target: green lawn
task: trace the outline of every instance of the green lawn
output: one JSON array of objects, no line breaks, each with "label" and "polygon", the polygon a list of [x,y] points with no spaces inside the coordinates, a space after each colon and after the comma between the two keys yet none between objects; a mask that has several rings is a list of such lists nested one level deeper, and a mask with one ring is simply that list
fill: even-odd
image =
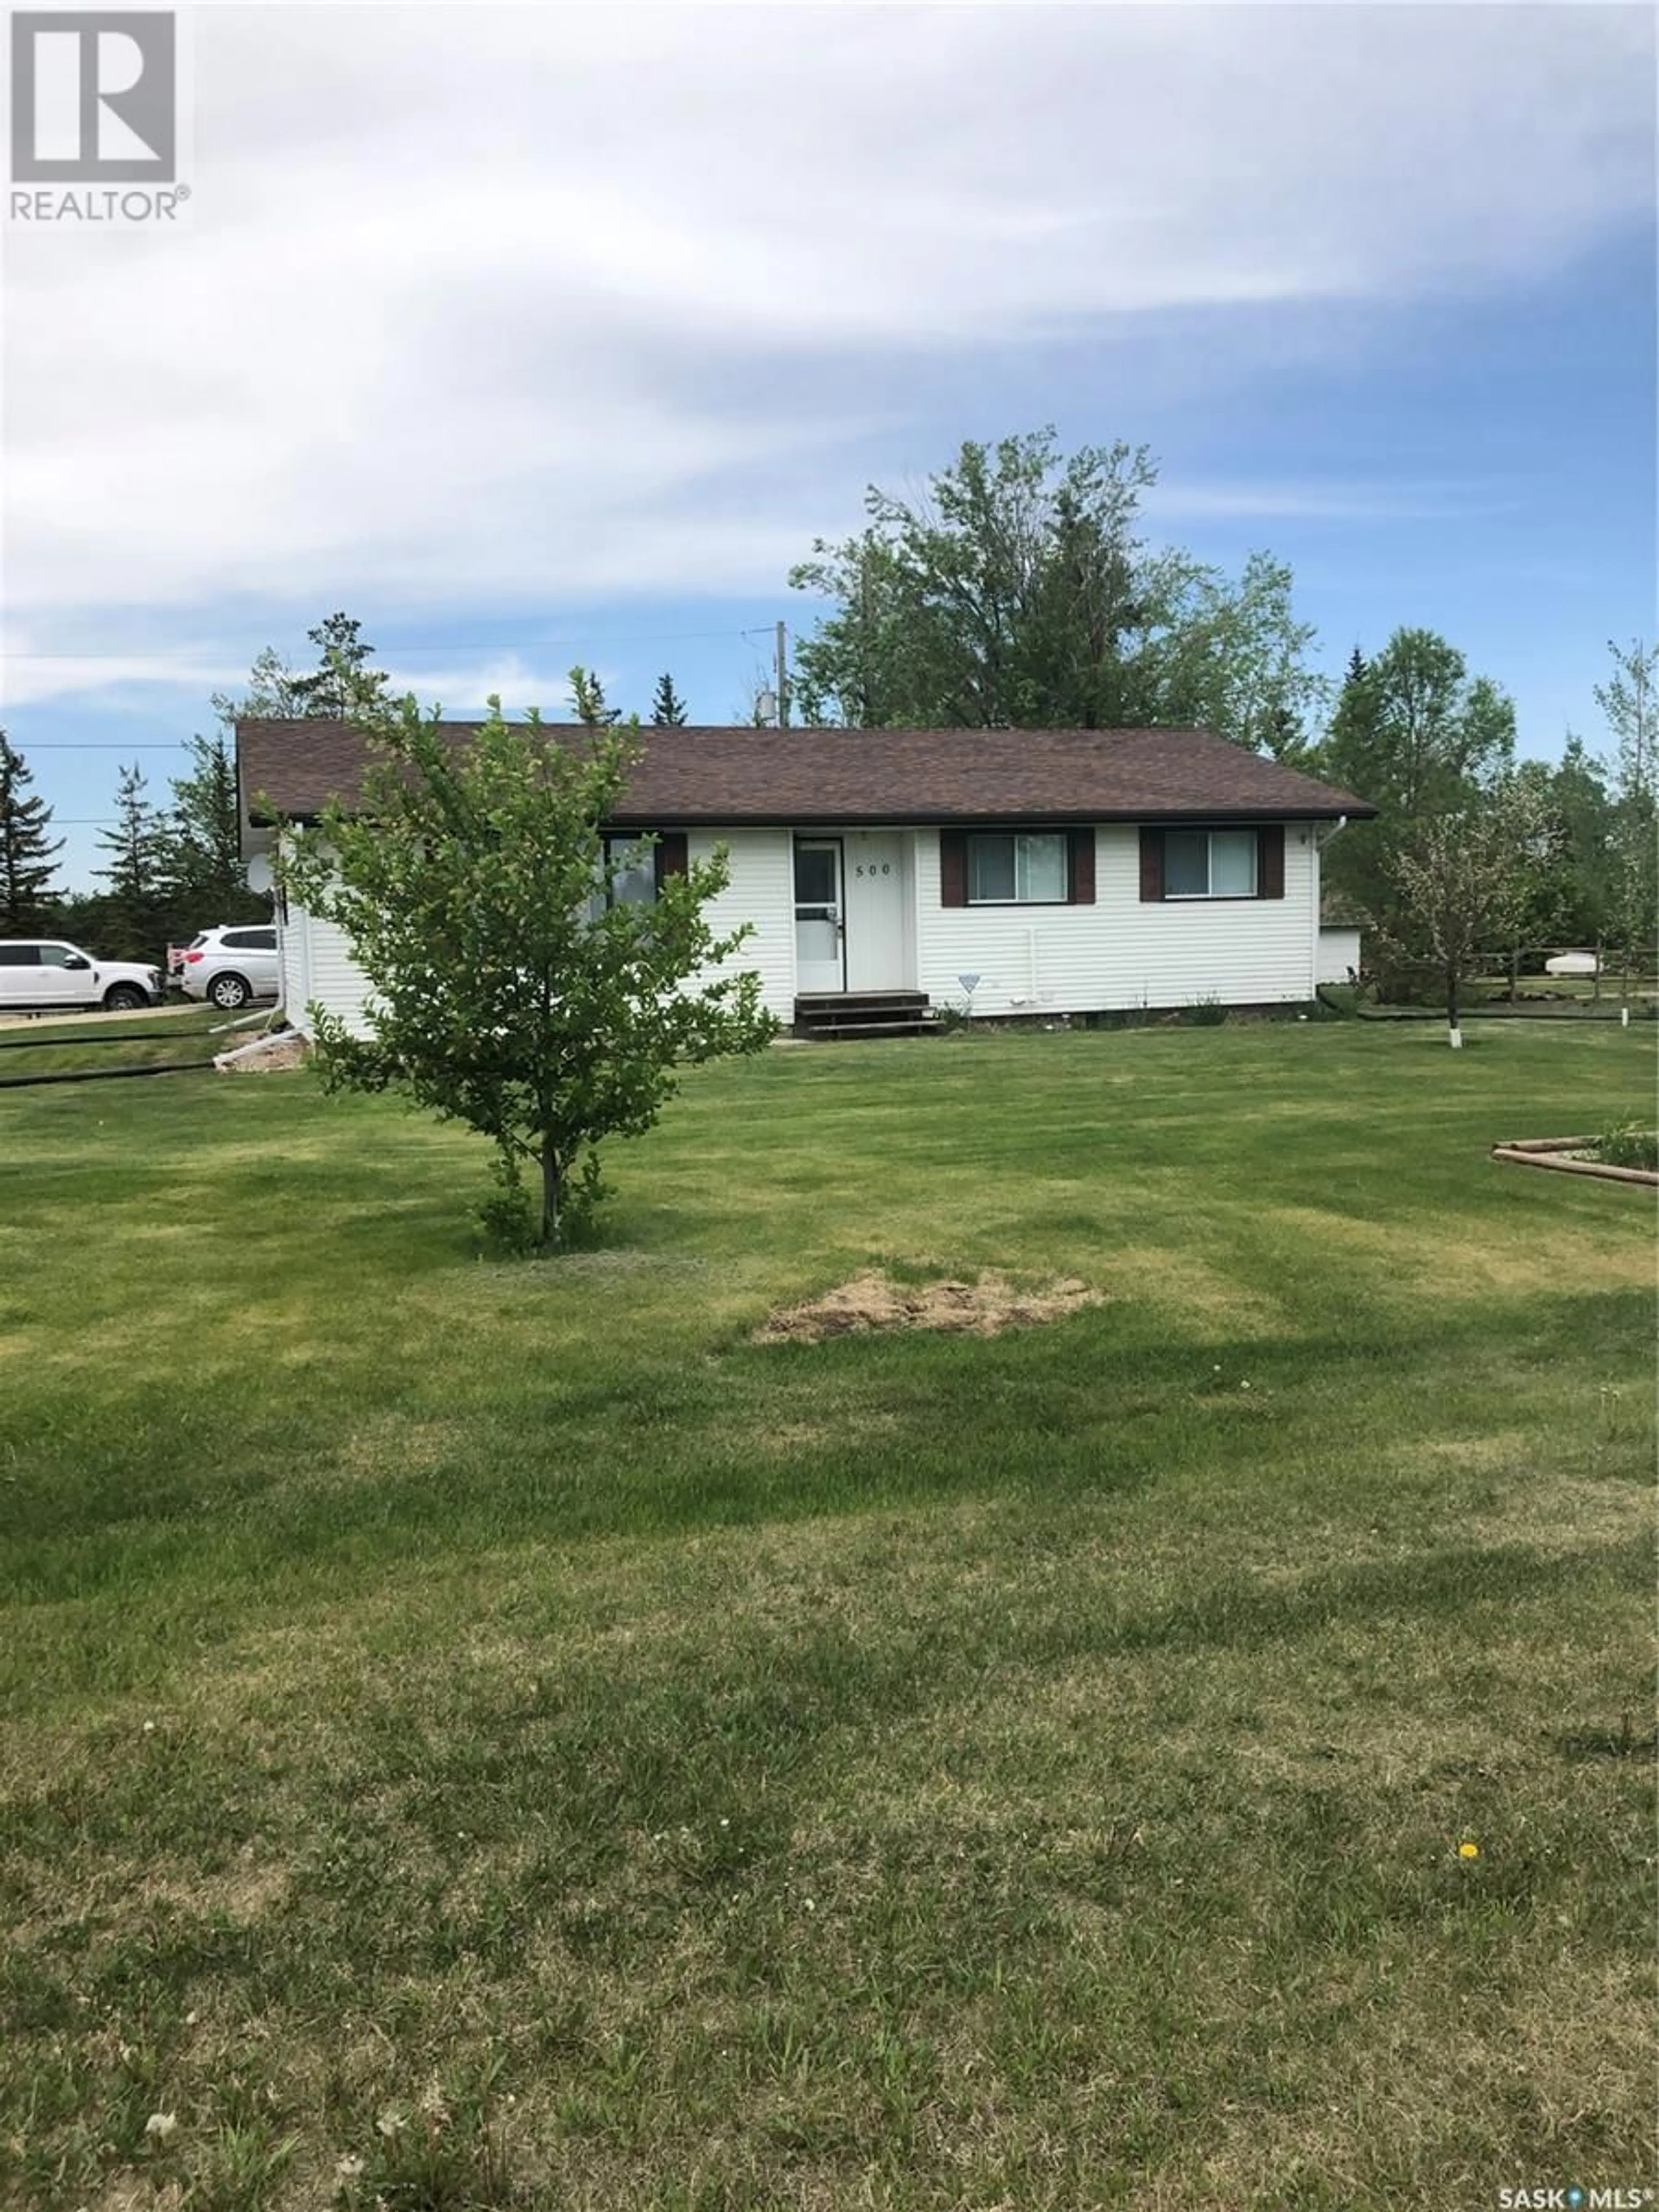
[{"label": "green lawn", "polygon": [[[1488,2205],[1501,2186],[1652,2185],[1652,1204],[1646,1190],[1492,1165],[1492,1141],[1651,1118],[1651,1030],[1484,1024],[1456,1056],[1432,1028],[1346,1024],[988,1036],[793,1051],[698,1074],[650,1139],[617,1151],[604,1249],[539,1265],[481,1259],[468,1224],[487,1166],[477,1143],[377,1101],[329,1102],[307,1076],[174,1078],[0,1094],[0,2204],[36,2208],[557,2207],[557,2212]],[[1054,1326],[1003,1335],[752,1344],[766,1313],[884,1261],[906,1278],[985,1268],[1084,1277],[1105,1301]]]}]

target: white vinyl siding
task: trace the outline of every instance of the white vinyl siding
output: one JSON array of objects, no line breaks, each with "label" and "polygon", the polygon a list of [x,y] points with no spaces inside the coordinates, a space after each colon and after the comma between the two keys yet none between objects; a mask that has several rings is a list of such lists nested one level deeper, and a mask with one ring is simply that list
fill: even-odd
[{"label": "white vinyl siding", "polygon": [[[704,911],[715,935],[727,935],[747,920],[757,927],[732,963],[740,971],[753,969],[761,974],[764,1004],[782,1020],[793,1018],[794,988],[794,942],[792,835],[785,829],[691,831],[687,841],[690,860],[707,860],[721,841],[730,850],[731,882]],[[365,1029],[364,1011],[370,994],[369,981],[352,958],[343,933],[336,926],[311,915],[290,898],[286,922],[281,925],[283,1005],[289,1019],[307,1034],[313,1024],[307,1009],[314,1002],[361,1034]]]},{"label": "white vinyl siding", "polygon": [[1067,895],[1067,841],[1064,833],[970,833],[966,841],[968,903],[1060,903]]},{"label": "white vinyl siding", "polygon": [[1360,967],[1362,959],[1360,931],[1355,927],[1322,924],[1318,933],[1318,959],[1317,979],[1320,982],[1346,983]]},{"label": "white vinyl siding", "polygon": [[[1236,904],[1202,899],[1142,902],[1139,893],[1139,835],[1135,824],[1114,824],[1096,830],[1096,903],[1035,908],[945,908],[941,904],[938,832],[916,833],[918,985],[937,1003],[970,1006],[976,1015],[1056,1014],[1140,1007],[1178,1009],[1210,995],[1239,1006],[1299,1001],[1312,996],[1316,969],[1318,858],[1313,826],[1285,825],[1284,897]],[[960,979],[965,973],[979,977],[970,998]]]},{"label": "white vinyl siding", "polygon": [[703,911],[709,927],[717,938],[728,935],[745,921],[754,924],[751,933],[730,964],[738,972],[753,971],[760,975],[763,1005],[782,1021],[793,1019],[795,984],[794,860],[793,833],[787,828],[740,829],[728,830],[694,830],[689,833],[689,859],[693,861],[708,859],[718,844],[725,843],[729,852],[730,882]]},{"label": "white vinyl siding", "polygon": [[[1138,1007],[1179,1008],[1211,996],[1237,1006],[1302,1001],[1312,996],[1318,964],[1318,854],[1316,829],[1289,823],[1285,831],[1285,896],[1278,898],[1140,900],[1139,830],[1127,824],[1100,827],[1095,836],[1096,902],[1091,906],[1043,902],[942,907],[938,830],[906,831],[900,972],[938,1004],[969,1003],[961,976],[977,975],[970,1002],[976,1015],[1054,1015]],[[730,848],[731,883],[707,909],[710,928],[723,936],[747,921],[755,927],[731,964],[760,975],[763,1004],[786,1023],[793,1018],[795,992],[793,831],[786,827],[689,832],[689,858],[706,859],[720,842]],[[291,902],[282,935],[284,1007],[300,1027],[309,1026],[305,1007],[313,1000],[360,1029],[369,986],[333,926],[317,921]],[[856,852],[860,832],[842,833],[848,854]]]}]

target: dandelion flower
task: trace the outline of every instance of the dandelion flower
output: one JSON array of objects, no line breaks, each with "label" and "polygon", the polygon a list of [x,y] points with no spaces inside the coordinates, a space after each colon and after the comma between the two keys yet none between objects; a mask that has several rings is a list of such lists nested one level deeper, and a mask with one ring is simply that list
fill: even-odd
[{"label": "dandelion flower", "polygon": [[1480,1847],[1474,1841],[1467,1839],[1460,1843],[1457,1854],[1462,1860],[1472,1860],[1480,1857]]}]

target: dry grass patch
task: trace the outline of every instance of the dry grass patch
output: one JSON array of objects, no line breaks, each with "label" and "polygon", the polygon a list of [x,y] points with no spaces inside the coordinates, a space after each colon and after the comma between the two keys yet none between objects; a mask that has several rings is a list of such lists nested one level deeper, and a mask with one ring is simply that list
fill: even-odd
[{"label": "dry grass patch", "polygon": [[1379,1280],[1412,1296],[1462,1299],[1538,1293],[1597,1293],[1652,1288],[1652,1254],[1640,1246],[1587,1237],[1576,1219],[1540,1235],[1534,1219],[1518,1220],[1508,1235],[1488,1218],[1476,1235],[1459,1237],[1449,1229],[1427,1230],[1310,1207],[1282,1206],[1273,1210],[1277,1222],[1306,1231],[1334,1250],[1343,1250],[1379,1269]]},{"label": "dry grass patch", "polygon": [[1235,1336],[1270,1337],[1283,1330],[1286,1316],[1278,1301],[1242,1283],[1195,1254],[1166,1245],[1117,1246],[1103,1261],[1103,1272],[1113,1295],[1125,1295],[1163,1307],[1172,1308]]},{"label": "dry grass patch", "polygon": [[814,1299],[775,1310],[751,1340],[757,1343],[818,1342],[832,1337],[888,1330],[919,1330],[989,1336],[1008,1330],[1060,1320],[1084,1308],[1102,1304],[1103,1293],[1077,1278],[1066,1278],[1036,1287],[1024,1287],[999,1270],[984,1270],[973,1281],[954,1279],[918,1285],[898,1284],[878,1271],[867,1271]]}]

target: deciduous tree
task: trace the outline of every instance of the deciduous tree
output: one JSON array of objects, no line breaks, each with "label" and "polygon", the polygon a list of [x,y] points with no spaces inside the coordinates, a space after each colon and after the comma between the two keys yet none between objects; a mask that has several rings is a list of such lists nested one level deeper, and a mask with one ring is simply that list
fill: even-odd
[{"label": "deciduous tree", "polygon": [[1481,946],[1511,936],[1526,893],[1528,870],[1535,859],[1541,816],[1536,793],[1525,780],[1510,775],[1474,799],[1431,816],[1416,825],[1408,840],[1390,855],[1389,866],[1399,888],[1408,943],[1426,947],[1439,970],[1445,993],[1449,1042],[1461,1047],[1461,1013],[1464,988]]},{"label": "deciduous tree", "polygon": [[1401,629],[1373,659],[1354,651],[1329,730],[1317,756],[1318,769],[1332,781],[1360,795],[1380,809],[1377,820],[1352,823],[1328,848],[1323,878],[1331,891],[1352,902],[1382,936],[1412,946],[1395,858],[1443,815],[1463,818],[1480,794],[1508,770],[1515,746],[1513,704],[1488,678],[1469,678],[1462,654],[1441,636],[1425,629]]},{"label": "deciduous tree", "polygon": [[577,720],[590,729],[613,727],[620,720],[620,710],[611,708],[606,700],[603,684],[599,675],[578,664],[569,671],[569,702]]},{"label": "deciduous tree", "polygon": [[604,832],[621,803],[638,745],[634,730],[596,729],[580,741],[556,741],[534,715],[509,725],[493,698],[489,720],[459,752],[410,698],[373,723],[374,758],[357,809],[330,809],[317,835],[284,836],[284,880],[311,911],[342,927],[373,986],[366,1039],[319,1012],[315,1024],[324,1073],[331,1084],[374,1091],[394,1085],[441,1117],[461,1120],[493,1139],[509,1181],[531,1163],[540,1182],[540,1242],[556,1243],[568,1192],[594,1189],[600,1140],[642,1133],[656,1121],[684,1065],[761,1048],[775,1027],[760,1005],[758,976],[731,965],[749,932],[716,934],[703,909],[728,879],[724,855],[653,869],[647,840],[621,847]]},{"label": "deciduous tree", "polygon": [[1609,929],[1620,951],[1626,988],[1638,949],[1651,948],[1659,922],[1656,896],[1659,890],[1659,854],[1655,852],[1659,816],[1659,648],[1638,640],[1625,647],[1609,641],[1613,672],[1595,692],[1613,743],[1613,811],[1609,854]]},{"label": "deciduous tree", "polygon": [[1304,666],[1312,633],[1293,618],[1288,570],[1266,555],[1254,556],[1237,580],[1180,551],[1149,552],[1138,538],[1139,504],[1158,475],[1146,448],[1120,443],[1062,453],[1052,428],[986,445],[969,441],[917,499],[903,499],[870,487],[866,530],[839,544],[820,540],[790,582],[830,602],[830,611],[797,647],[795,689],[803,720],[878,726],[1103,726],[1201,722],[1242,744],[1295,750],[1302,725],[1318,702],[1318,682]]}]

